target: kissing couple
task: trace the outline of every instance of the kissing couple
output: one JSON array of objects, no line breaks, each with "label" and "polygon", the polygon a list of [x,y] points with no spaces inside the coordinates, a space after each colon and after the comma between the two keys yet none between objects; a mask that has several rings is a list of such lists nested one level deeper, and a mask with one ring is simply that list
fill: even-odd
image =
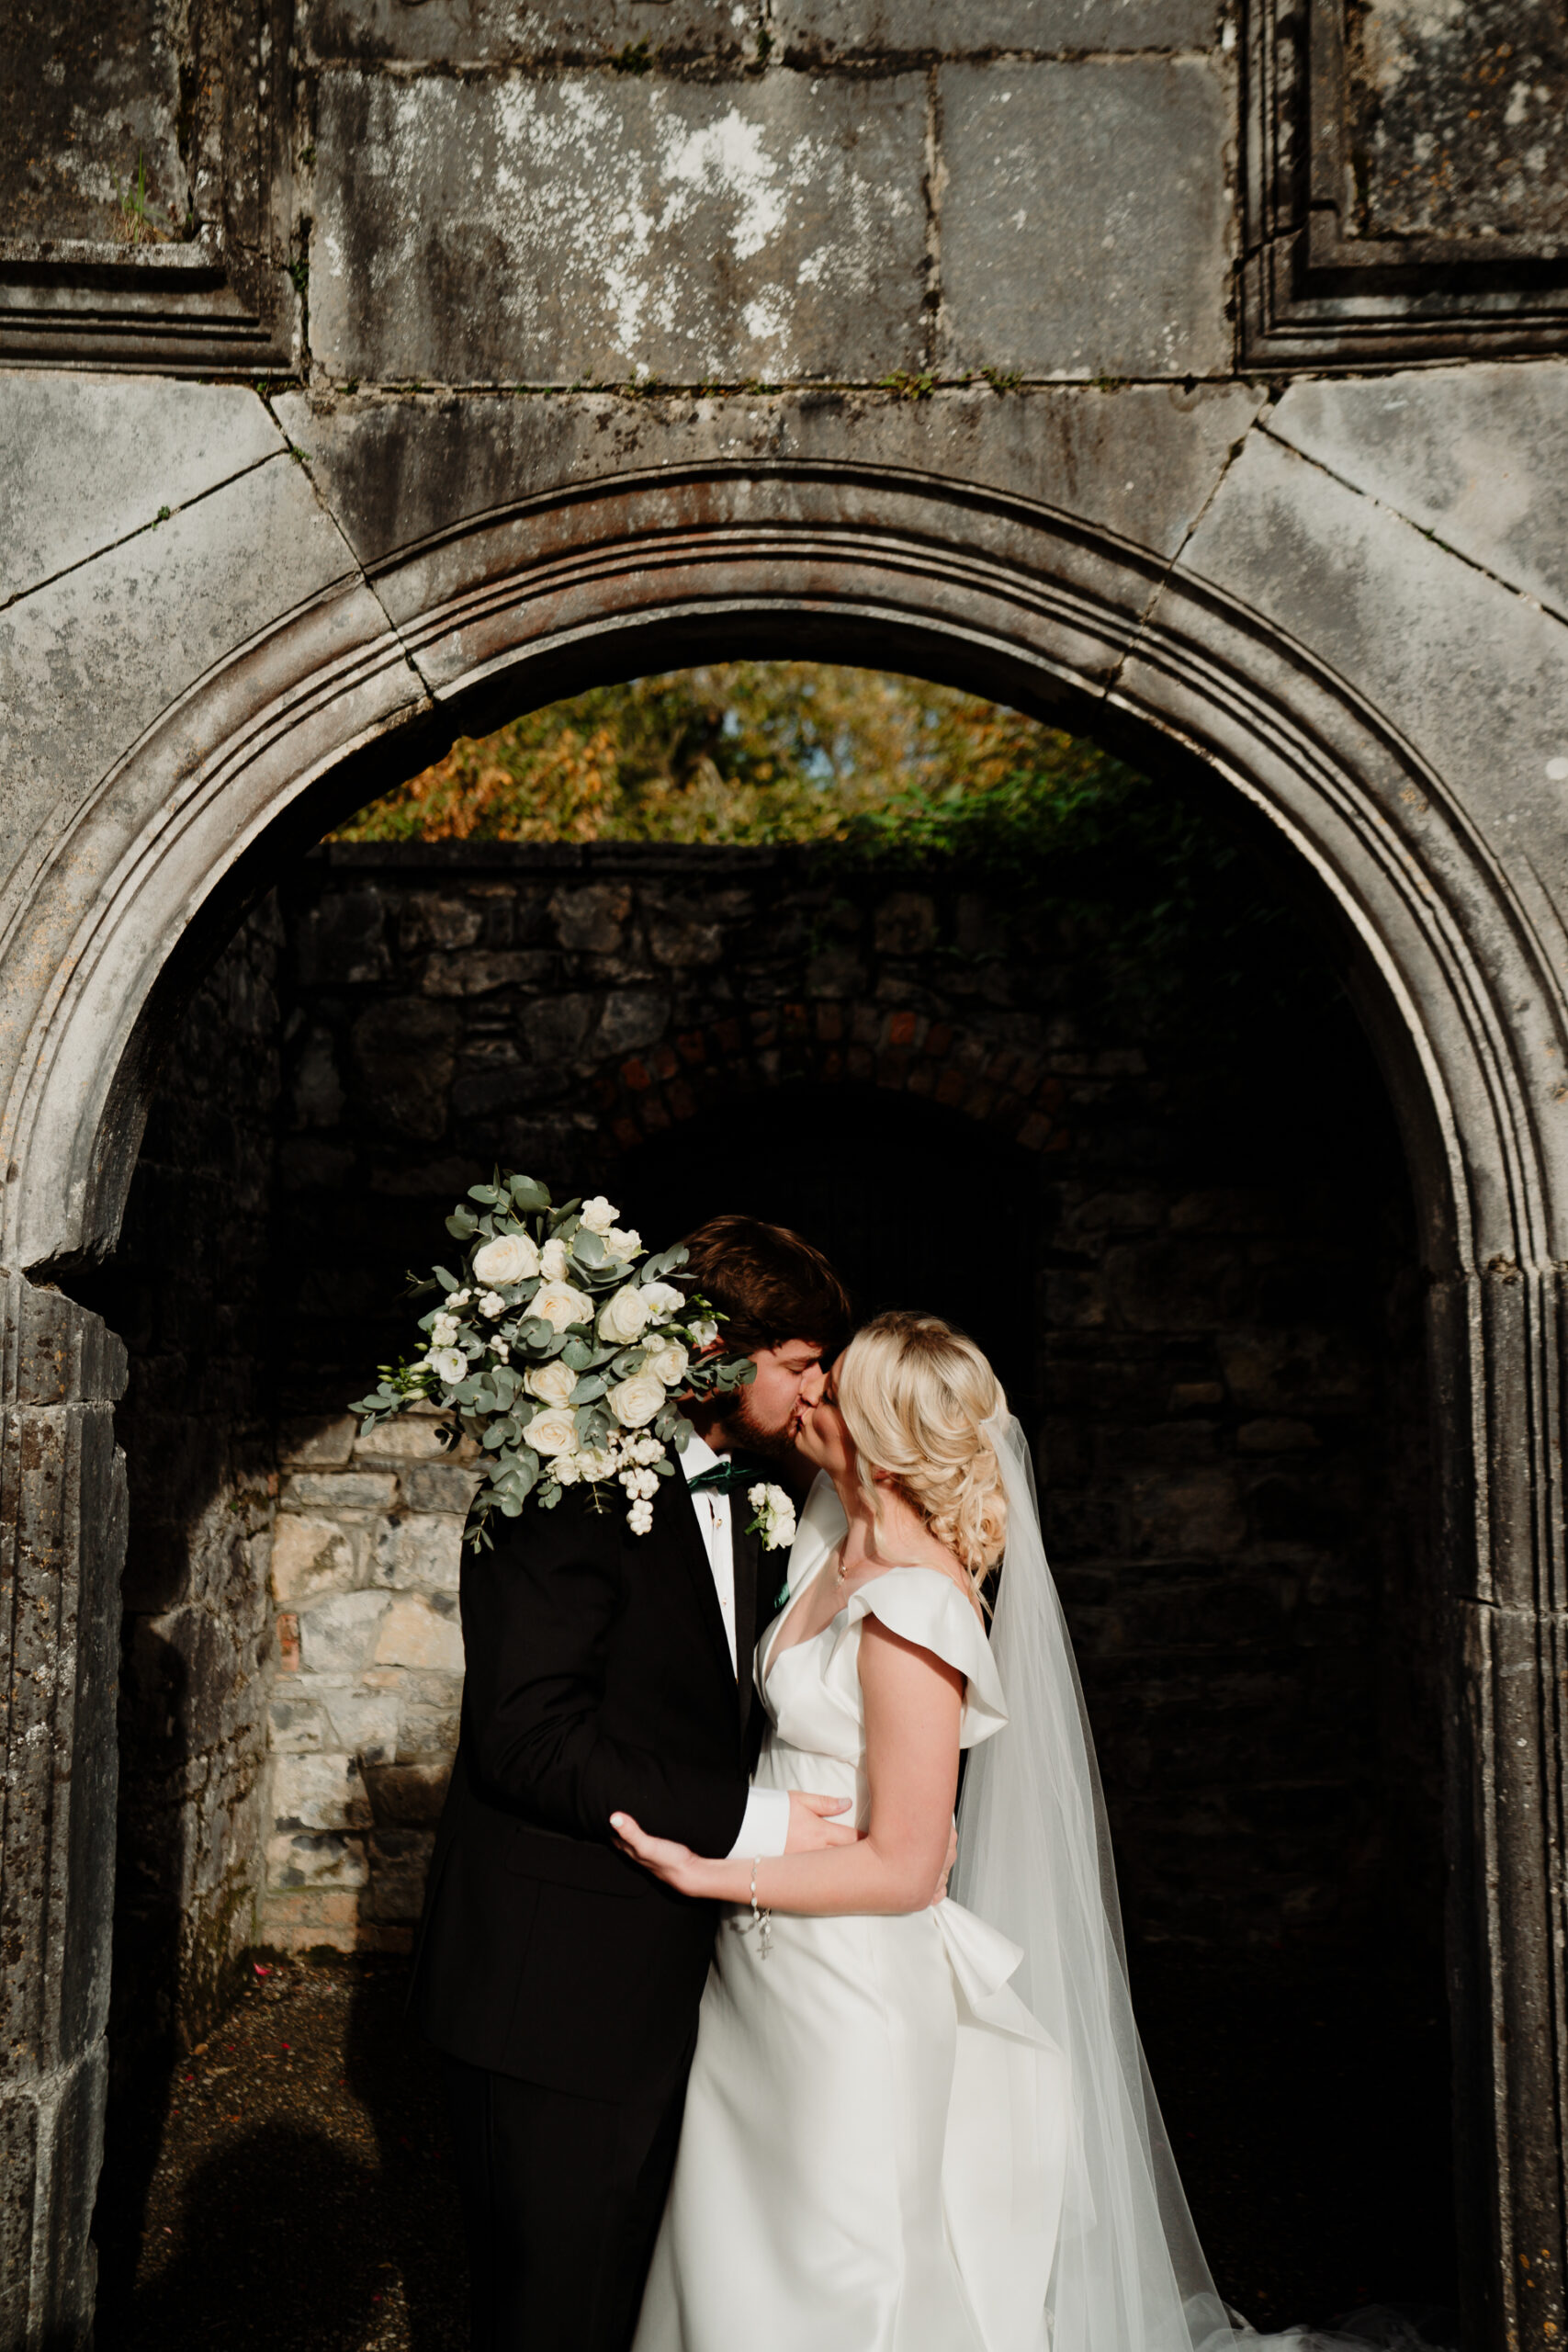
[{"label": "kissing couple", "polygon": [[[680,1282],[725,1314],[725,1350],[752,1359],[751,1382],[683,1407],[694,1431],[649,1519],[601,1509],[581,1485],[499,1522],[492,1550],[465,1553],[460,1589],[466,1676],[460,1741],[433,1860],[412,2003],[441,2060],[470,2259],[473,2352],[1204,2352],[1258,2338],[1219,2303],[1197,2243],[1145,2070],[1128,1997],[1109,1837],[1067,1634],[1044,1558],[1027,1446],[982,1351],[932,1315],[883,1314],[851,1337],[846,1290],[819,1251],[787,1229],[731,1215],[691,1235]],[[788,1556],[767,1546],[789,1517],[750,1493],[773,1469],[812,1487]],[[961,1753],[967,1759],[952,1899],[946,1890]]]}]

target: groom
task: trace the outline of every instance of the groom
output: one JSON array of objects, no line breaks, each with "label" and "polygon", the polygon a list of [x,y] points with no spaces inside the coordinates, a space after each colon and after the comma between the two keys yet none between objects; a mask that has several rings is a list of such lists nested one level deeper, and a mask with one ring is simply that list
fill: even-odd
[{"label": "groom", "polygon": [[494,1550],[464,1554],[460,1585],[466,1677],[460,1739],[433,1860],[412,2001],[422,2030],[441,2052],[471,2267],[474,2352],[622,2352],[629,2343],[676,2151],[684,2091],[717,1913],[671,1893],[613,1849],[608,1816],[617,1810],[705,1855],[769,1855],[853,1841],[840,1803],[811,1792],[748,1791],[761,1729],[750,1660],[785,1566],[748,1532],[744,1486],[761,1474],[728,1459],[788,1466],[801,1415],[821,1392],[823,1362],[848,1330],[849,1299],[826,1259],[795,1233],[749,1217],[724,1216],[692,1234],[681,1279],[726,1312],[725,1348],[752,1356],[755,1381],[689,1412],[697,1435],[657,1495],[651,1532],[632,1536],[622,1508],[594,1513],[587,1488],[568,1488],[557,1509],[491,1520]]}]

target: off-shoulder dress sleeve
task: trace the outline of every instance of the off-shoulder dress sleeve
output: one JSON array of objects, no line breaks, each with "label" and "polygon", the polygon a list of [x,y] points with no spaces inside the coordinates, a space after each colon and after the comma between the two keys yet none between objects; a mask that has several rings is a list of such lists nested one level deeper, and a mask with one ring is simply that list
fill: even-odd
[{"label": "off-shoulder dress sleeve", "polygon": [[906,1641],[929,1651],[964,1675],[966,1687],[960,1729],[960,1747],[976,1747],[1006,1726],[1007,1712],[1001,1683],[980,1618],[953,1578],[940,1570],[915,1565],[888,1569],[854,1591],[845,1609],[847,1627],[856,1627],[871,1614]]}]

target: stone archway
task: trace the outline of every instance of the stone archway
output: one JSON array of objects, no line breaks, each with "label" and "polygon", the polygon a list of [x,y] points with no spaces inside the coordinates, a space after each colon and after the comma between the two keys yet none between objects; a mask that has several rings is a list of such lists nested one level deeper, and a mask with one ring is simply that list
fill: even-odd
[{"label": "stone archway", "polygon": [[969,685],[1133,746],[1151,729],[1265,808],[1337,905],[1403,1122],[1422,1214],[1440,1445],[1451,1724],[1452,1933],[1461,2177],[1472,2289],[1495,2342],[1561,2326],[1562,2089],[1555,2066],[1506,2056],[1557,2049],[1562,2020],[1555,1756],[1559,1623],[1557,1260],[1562,1256],[1565,1009],[1550,905],[1371,690],[1358,685],[1251,599],[1258,547],[1290,519],[1276,445],[1247,451],[1228,474],[1229,503],[1153,548],[1039,499],[906,466],[765,449],[592,475],[581,451],[540,461],[549,487],[497,504],[477,439],[433,468],[432,514],[412,494],[381,546],[363,449],[324,425],[313,455],[321,497],[363,560],[327,555],[303,596],[261,589],[252,628],[149,721],[131,709],[96,784],[63,800],[11,887],[14,1077],[6,1105],[6,1401],[22,1480],[15,1554],[24,1647],[12,1667],[7,1864],[12,2239],[32,2249],[21,2294],[31,2332],[79,2333],[101,2098],[117,1489],[107,1445],[116,1347],[50,1283],[112,1243],[158,1036],[182,979],[279,860],[436,736],[601,678],[750,650],[865,659]]}]

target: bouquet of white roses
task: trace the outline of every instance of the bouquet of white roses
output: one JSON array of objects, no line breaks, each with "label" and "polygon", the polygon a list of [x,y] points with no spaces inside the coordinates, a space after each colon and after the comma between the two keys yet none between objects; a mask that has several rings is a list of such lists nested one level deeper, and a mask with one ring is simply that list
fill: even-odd
[{"label": "bouquet of white roses", "polygon": [[666,1448],[683,1449],[691,1430],[673,1400],[733,1388],[755,1376],[750,1358],[708,1354],[722,1318],[705,1298],[687,1295],[665,1278],[687,1259],[682,1246],[649,1257],[637,1234],[618,1227],[618,1210],[602,1196],[554,1205],[548,1190],[534,1178],[498,1172],[491,1185],[475,1185],[446,1223],[454,1238],[468,1246],[460,1275],[438,1266],[413,1294],[441,1294],[420,1323],[428,1351],[414,1363],[382,1367],[378,1390],[353,1405],[367,1430],[423,1398],[448,1410],[452,1437],[462,1431],[479,1442],[485,1478],[470,1514],[469,1543],[489,1544],[484,1520],[494,1510],[514,1519],[529,1496],[551,1509],[568,1486],[618,1484],[628,1499],[627,1522],[635,1533],[648,1532],[660,1480],[675,1473]]}]

